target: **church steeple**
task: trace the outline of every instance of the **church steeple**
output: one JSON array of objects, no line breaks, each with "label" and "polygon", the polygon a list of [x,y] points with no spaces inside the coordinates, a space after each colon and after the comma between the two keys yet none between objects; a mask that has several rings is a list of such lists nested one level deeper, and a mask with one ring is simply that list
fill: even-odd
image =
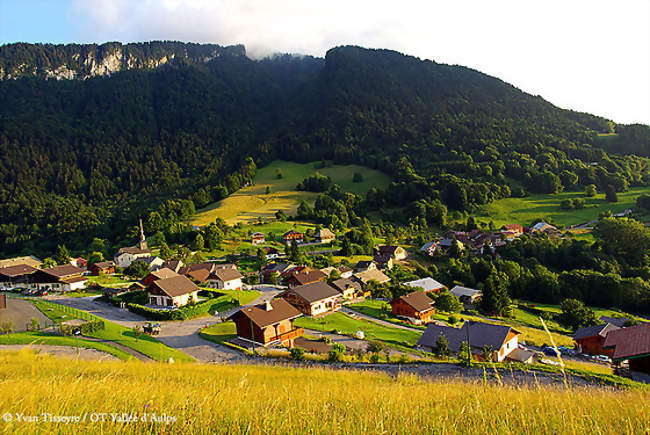
[{"label": "church steeple", "polygon": [[139,249],[144,250],[148,249],[147,246],[146,238],[145,238],[142,221],[140,218],[139,222],[140,228],[140,240],[138,245]]}]

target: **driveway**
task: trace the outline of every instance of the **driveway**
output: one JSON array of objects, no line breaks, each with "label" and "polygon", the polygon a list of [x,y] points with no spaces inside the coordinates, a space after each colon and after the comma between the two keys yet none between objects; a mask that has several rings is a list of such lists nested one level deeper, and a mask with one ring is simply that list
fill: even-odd
[{"label": "driveway", "polygon": [[29,302],[24,300],[12,298],[7,298],[7,308],[0,310],[0,323],[7,322],[11,323],[15,332],[21,332],[26,331],[33,318],[37,319],[41,327],[45,327],[47,322],[52,323],[49,319]]}]

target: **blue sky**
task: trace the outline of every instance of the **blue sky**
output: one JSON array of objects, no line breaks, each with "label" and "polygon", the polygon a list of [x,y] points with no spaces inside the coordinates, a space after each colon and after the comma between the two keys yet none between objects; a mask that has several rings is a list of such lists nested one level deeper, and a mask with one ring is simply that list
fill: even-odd
[{"label": "blue sky", "polygon": [[617,122],[650,124],[650,0],[490,0],[399,0],[313,0],[0,0],[0,42],[102,43],[108,41],[132,42],[154,40],[175,40],[226,45],[243,43],[250,57],[259,58],[279,51],[323,56],[333,46],[351,44],[374,48],[387,48],[443,63],[464,65],[500,78],[531,94],[540,95],[558,106],[604,116]]}]

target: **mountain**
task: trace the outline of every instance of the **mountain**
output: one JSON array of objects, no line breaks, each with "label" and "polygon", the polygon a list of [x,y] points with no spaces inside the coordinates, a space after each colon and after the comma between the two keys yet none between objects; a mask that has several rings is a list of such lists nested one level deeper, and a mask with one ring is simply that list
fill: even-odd
[{"label": "mountain", "polygon": [[603,145],[599,134],[627,128],[597,116],[560,109],[537,96],[529,95],[500,80],[468,68],[425,61],[392,51],[345,47],[330,49],[324,59],[305,56],[280,55],[261,60],[248,59],[242,46],[225,47],[171,42],[155,42],[139,44],[69,45],[9,44],[0,49],[0,166],[0,252],[51,250],[59,242],[83,247],[93,235],[119,240],[138,216],[146,216],[155,210],[166,219],[165,224],[149,225],[148,232],[182,220],[192,210],[231,193],[250,180],[256,168],[278,157],[304,162],[330,158],[340,163],[355,162],[383,170],[396,180],[387,192],[373,192],[374,202],[408,207],[417,201],[441,201],[451,208],[463,211],[499,198],[533,192],[553,192],[592,184],[624,190],[630,186],[650,183],[650,161],[633,153],[643,154],[647,125],[634,130],[624,148],[612,141]]}]

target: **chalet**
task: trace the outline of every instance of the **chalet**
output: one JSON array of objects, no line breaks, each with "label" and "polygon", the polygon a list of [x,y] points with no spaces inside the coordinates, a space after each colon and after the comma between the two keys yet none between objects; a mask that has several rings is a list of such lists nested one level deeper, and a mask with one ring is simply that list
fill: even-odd
[{"label": "chalet", "polygon": [[208,269],[204,268],[200,268],[192,270],[188,270],[185,274],[189,279],[198,284],[201,285],[208,283],[212,272]]},{"label": "chalet", "polygon": [[153,282],[162,279],[166,279],[180,275],[170,269],[162,268],[157,270],[150,273],[141,280],[141,283],[146,287],[150,286]]},{"label": "chalet", "polygon": [[389,277],[379,270],[375,269],[371,269],[365,271],[356,273],[353,275],[353,279],[359,282],[364,288],[370,281],[374,281],[378,284],[383,284],[391,281]]},{"label": "chalet", "polygon": [[323,228],[316,232],[315,236],[316,242],[323,244],[327,244],[332,242],[336,239],[336,235],[333,232],[326,228]]},{"label": "chalet", "polygon": [[304,234],[293,229],[283,234],[283,240],[286,244],[290,244],[294,240],[299,244],[304,242]]},{"label": "chalet", "polygon": [[355,272],[364,272],[370,270],[377,270],[377,265],[372,261],[363,261],[364,260],[357,262],[357,263],[354,268]]},{"label": "chalet", "polygon": [[[492,348],[494,352],[494,361],[501,362],[507,358],[520,360],[521,356],[514,352],[518,347],[518,338],[521,333],[508,326],[491,324],[473,321],[466,321],[460,329],[448,326],[441,326],[430,324],[418,341],[417,346],[428,351],[435,351],[436,343],[440,335],[444,335],[447,340],[450,352],[457,355],[463,342],[469,341],[472,354],[479,359],[483,359],[484,348]],[[524,361],[530,361],[529,355],[524,355]]]},{"label": "chalet", "polygon": [[414,324],[418,324],[427,323],[430,316],[436,312],[433,306],[434,301],[423,292],[419,291],[415,291],[397,298],[390,302],[392,313],[396,316],[407,320]]},{"label": "chalet", "polygon": [[184,263],[182,261],[178,260],[169,260],[171,261],[167,261],[162,264],[161,268],[166,268],[172,270],[177,273],[180,274],[180,270],[184,267]]},{"label": "chalet", "polygon": [[550,236],[556,236],[560,234],[560,230],[559,230],[554,226],[550,224],[544,222],[540,222],[529,228],[529,232],[534,233],[544,233]]},{"label": "chalet", "polygon": [[349,278],[353,275],[353,271],[350,267],[343,265],[342,266],[336,267],[328,267],[320,269],[320,271],[326,275],[328,277],[330,277],[333,272],[336,271],[342,279],[343,278]]},{"label": "chalet", "polygon": [[440,250],[440,241],[431,241],[433,242],[428,242],[423,245],[420,249],[420,253],[424,254],[422,255],[434,256],[437,251]]},{"label": "chalet", "polygon": [[613,349],[604,349],[603,346],[606,337],[609,332],[620,328],[614,325],[607,323],[596,325],[578,329],[574,334],[573,339],[576,343],[580,352],[589,355],[604,355],[611,356],[613,353]]},{"label": "chalet", "polygon": [[278,257],[282,256],[282,255],[278,249],[273,247],[264,247],[260,249],[262,249],[264,253],[267,260],[280,258]]},{"label": "chalet", "polygon": [[403,283],[403,285],[416,288],[420,288],[426,293],[437,293],[447,287],[430,277],[420,279]]},{"label": "chalet", "polygon": [[209,276],[209,287],[227,290],[241,290],[243,286],[242,281],[243,276],[237,269],[229,268],[218,268]]},{"label": "chalet", "polygon": [[314,283],[323,281],[328,277],[324,273],[319,270],[314,270],[304,269],[304,270],[292,273],[292,275],[287,279],[287,283],[290,288]]},{"label": "chalet", "polygon": [[482,297],[482,291],[457,285],[453,287],[450,291],[451,294],[459,298],[460,301],[465,304],[472,304]]},{"label": "chalet", "polygon": [[314,316],[340,309],[340,304],[336,302],[341,295],[338,291],[329,285],[323,282],[317,282],[292,288],[284,292],[281,296],[303,313],[310,316]]},{"label": "chalet", "polygon": [[16,265],[0,268],[0,290],[10,291],[16,289],[28,289],[30,284],[32,275],[37,272],[38,269],[25,264]]},{"label": "chalet", "polygon": [[294,327],[293,320],[301,315],[300,311],[283,299],[275,299],[259,305],[245,307],[239,310],[229,318],[235,322],[237,332],[237,336],[241,339],[262,346],[269,346],[278,345],[292,347],[295,339],[303,335],[303,329]]},{"label": "chalet", "polygon": [[147,256],[149,257],[140,258],[136,261],[140,261],[147,265],[146,266],[150,270],[157,270],[162,267],[162,266],[165,262],[162,258],[155,256]]},{"label": "chalet", "polygon": [[196,285],[185,276],[180,275],[154,281],[148,288],[149,300],[150,305],[172,308],[177,308],[187,305],[189,302],[197,300],[199,289]]},{"label": "chalet", "polygon": [[27,265],[37,269],[40,268],[42,263],[41,260],[34,256],[24,256],[20,257],[16,257],[7,259],[0,260],[0,268],[3,268],[11,266],[22,265]]},{"label": "chalet", "polygon": [[137,246],[127,247],[120,248],[114,257],[114,261],[117,266],[123,268],[129,267],[131,263],[138,259],[142,259],[151,256],[151,252],[148,248],[143,229],[142,221],[140,219],[140,240]]},{"label": "chalet", "polygon": [[281,274],[295,267],[292,263],[270,263],[261,268],[260,272],[263,280],[264,280],[271,276],[276,276],[274,277],[279,278]]},{"label": "chalet", "polygon": [[393,245],[380,245],[375,247],[373,251],[373,255],[380,255],[378,256],[388,255],[396,261],[400,261],[406,259],[408,253],[401,247]]},{"label": "chalet", "polygon": [[105,261],[103,262],[98,262],[91,265],[89,269],[92,275],[106,275],[115,273],[115,263],[112,261]]},{"label": "chalet", "polygon": [[507,224],[503,226],[502,225],[501,230],[504,235],[509,238],[513,238],[520,237],[524,232],[523,226],[520,224]]},{"label": "chalet", "polygon": [[607,334],[604,344],[604,348],[613,348],[612,361],[617,364],[627,360],[630,372],[638,372],[650,374],[650,323],[642,323],[638,325],[611,331]]},{"label": "chalet", "polygon": [[378,254],[380,255],[375,255],[373,256],[373,260],[376,264],[379,269],[385,269],[390,270],[392,269],[394,265],[394,261],[393,257],[387,254]]},{"label": "chalet", "polygon": [[465,250],[465,246],[462,242],[455,238],[443,238],[439,243],[440,248],[441,248],[445,251],[449,250],[454,245],[455,245],[459,248],[458,249],[462,251]]},{"label": "chalet", "polygon": [[57,266],[36,271],[32,276],[32,285],[29,287],[39,290],[67,292],[83,289],[86,287],[87,278],[83,276],[84,270],[69,264],[65,265]]},{"label": "chalet", "polygon": [[348,278],[342,278],[331,282],[330,285],[334,288],[341,293],[344,299],[353,299],[359,297],[366,297],[370,295],[370,292],[365,292],[362,288],[360,283]]},{"label": "chalet", "polygon": [[609,323],[620,328],[622,328],[630,325],[630,319],[623,317],[617,317],[601,316],[600,315],[599,320],[605,323]]},{"label": "chalet", "polygon": [[87,260],[81,257],[76,257],[78,258],[71,258],[69,263],[76,267],[84,269],[88,268],[87,267]]},{"label": "chalet", "polygon": [[260,232],[255,232],[251,234],[251,241],[252,245],[260,245],[265,243],[265,234]]}]

